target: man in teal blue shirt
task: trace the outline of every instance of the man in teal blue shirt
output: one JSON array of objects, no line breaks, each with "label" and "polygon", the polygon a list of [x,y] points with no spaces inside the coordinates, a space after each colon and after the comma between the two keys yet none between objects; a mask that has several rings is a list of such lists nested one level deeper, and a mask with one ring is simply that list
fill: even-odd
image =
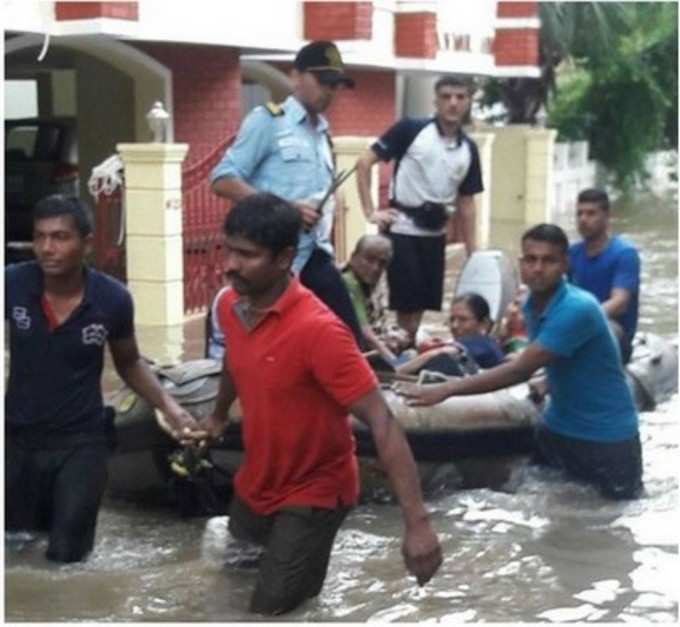
[{"label": "man in teal blue shirt", "polygon": [[270,192],[286,200],[299,210],[304,224],[292,268],[303,284],[310,289],[348,325],[362,346],[363,338],[347,291],[333,262],[334,252],[330,237],[334,216],[334,199],[332,195],[319,207],[333,180],[334,164],[328,123],[322,114],[331,104],[339,86],[354,87],[354,82],[345,72],[337,46],[329,41],[314,41],[300,49],[295,59],[291,77],[294,92],[282,103],[257,107],[245,118],[234,143],[211,173],[211,182],[214,193],[235,203],[257,192]]},{"label": "man in teal blue shirt", "polygon": [[616,341],[598,302],[591,294],[566,282],[564,278],[568,264],[568,241],[562,229],[554,225],[542,224],[529,229],[523,236],[520,265],[523,282],[530,288],[530,295],[523,309],[531,343],[516,359],[482,373],[436,385],[420,386],[402,384],[400,390],[412,405],[432,405],[452,395],[465,395],[489,392],[528,380],[535,371],[544,366],[547,371],[551,399],[536,432],[537,461],[562,469],[572,477],[595,485],[605,497],[616,499],[636,498],[642,490],[642,465],[637,412],[622,367]]}]

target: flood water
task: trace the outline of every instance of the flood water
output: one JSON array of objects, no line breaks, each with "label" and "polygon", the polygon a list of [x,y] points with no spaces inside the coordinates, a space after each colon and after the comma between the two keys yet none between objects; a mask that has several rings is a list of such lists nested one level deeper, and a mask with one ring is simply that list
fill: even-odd
[{"label": "flood water", "polygon": [[[483,489],[452,492],[429,502],[433,524],[441,539],[445,560],[436,578],[422,589],[405,576],[400,554],[401,521],[397,506],[379,504],[362,504],[349,516],[337,539],[326,584],[321,595],[282,619],[288,621],[419,621],[444,620],[462,622],[675,622],[678,618],[678,530],[677,523],[678,483],[677,469],[680,402],[677,395],[641,418],[646,495],[635,502],[613,503],[602,500],[592,490],[535,470],[528,471],[514,494]],[[244,612],[254,580],[254,572],[224,568],[224,518],[183,520],[171,511],[109,501],[101,512],[95,551],[86,564],[53,566],[43,560],[44,539],[5,554],[5,618],[9,621],[246,621],[254,618]],[[640,199],[634,204],[618,207],[615,230],[630,237],[639,247],[644,265],[640,328],[676,339],[678,329],[677,200],[663,202]],[[188,323],[186,341],[158,330],[140,329],[140,342],[148,355],[170,359],[179,354],[198,356],[202,342],[200,320]],[[573,234],[572,216],[564,216],[562,223]]]}]

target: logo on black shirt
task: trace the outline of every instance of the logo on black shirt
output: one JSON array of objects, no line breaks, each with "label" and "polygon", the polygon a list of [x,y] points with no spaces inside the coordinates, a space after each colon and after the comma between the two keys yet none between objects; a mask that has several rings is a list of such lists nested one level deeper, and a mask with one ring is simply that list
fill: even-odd
[{"label": "logo on black shirt", "polygon": [[90,324],[82,329],[82,340],[84,344],[94,344],[99,346],[103,346],[106,340],[108,333],[108,331],[104,325],[100,324]]},{"label": "logo on black shirt", "polygon": [[12,316],[16,323],[17,328],[22,330],[26,330],[30,329],[31,325],[31,319],[28,315],[28,311],[26,307],[19,306],[15,306],[12,310]]}]

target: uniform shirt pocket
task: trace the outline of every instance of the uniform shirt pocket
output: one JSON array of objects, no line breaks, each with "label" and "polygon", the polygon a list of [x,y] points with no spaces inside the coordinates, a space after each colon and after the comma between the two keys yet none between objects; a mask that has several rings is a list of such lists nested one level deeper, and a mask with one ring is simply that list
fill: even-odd
[{"label": "uniform shirt pocket", "polygon": [[309,144],[303,140],[292,136],[285,136],[278,139],[278,146],[282,160],[286,162],[297,161],[312,161],[314,157],[312,148]]}]

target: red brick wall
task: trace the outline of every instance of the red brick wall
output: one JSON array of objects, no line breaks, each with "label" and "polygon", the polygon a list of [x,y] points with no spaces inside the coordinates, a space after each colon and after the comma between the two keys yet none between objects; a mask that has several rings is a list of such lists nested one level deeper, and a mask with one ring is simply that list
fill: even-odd
[{"label": "red brick wall", "polygon": [[538,15],[538,2],[497,2],[497,17],[517,18],[524,17],[534,17]]},{"label": "red brick wall", "polygon": [[437,53],[437,41],[436,30],[437,22],[435,12],[415,12],[411,13],[395,13],[395,55],[402,57],[434,58]]},{"label": "red brick wall", "polygon": [[493,46],[496,66],[538,66],[539,58],[539,34],[538,29],[524,28],[519,28],[515,29],[497,29]]},{"label": "red brick wall", "polygon": [[[356,82],[355,90],[342,89],[338,94],[327,114],[333,135],[348,135],[376,137],[381,135],[396,121],[395,94],[395,77],[393,71],[365,71],[353,70],[349,73]],[[381,163],[379,167],[379,194],[381,206],[387,203],[387,194],[391,172],[391,165],[386,165]]]},{"label": "red brick wall", "polygon": [[310,40],[319,39],[340,40],[371,39],[373,10],[372,2],[330,2],[308,1],[304,3],[304,38]]},{"label": "red brick wall", "polygon": [[334,135],[356,135],[360,136],[381,134],[388,126],[394,122],[395,110],[395,82],[394,71],[366,71],[352,70],[348,73],[356,82],[355,89],[343,89],[339,91],[332,105],[326,113]]},{"label": "red brick wall", "polygon": [[173,74],[173,98],[175,142],[187,143],[191,146],[185,162],[190,163],[203,157],[225,139],[238,130],[241,115],[240,108],[241,78],[238,49],[207,46],[171,44],[141,43],[135,45],[169,68]]},{"label": "red brick wall", "polygon": [[132,20],[138,20],[138,2],[55,2],[55,16],[57,21],[77,20],[101,18],[105,17],[108,18]]}]

